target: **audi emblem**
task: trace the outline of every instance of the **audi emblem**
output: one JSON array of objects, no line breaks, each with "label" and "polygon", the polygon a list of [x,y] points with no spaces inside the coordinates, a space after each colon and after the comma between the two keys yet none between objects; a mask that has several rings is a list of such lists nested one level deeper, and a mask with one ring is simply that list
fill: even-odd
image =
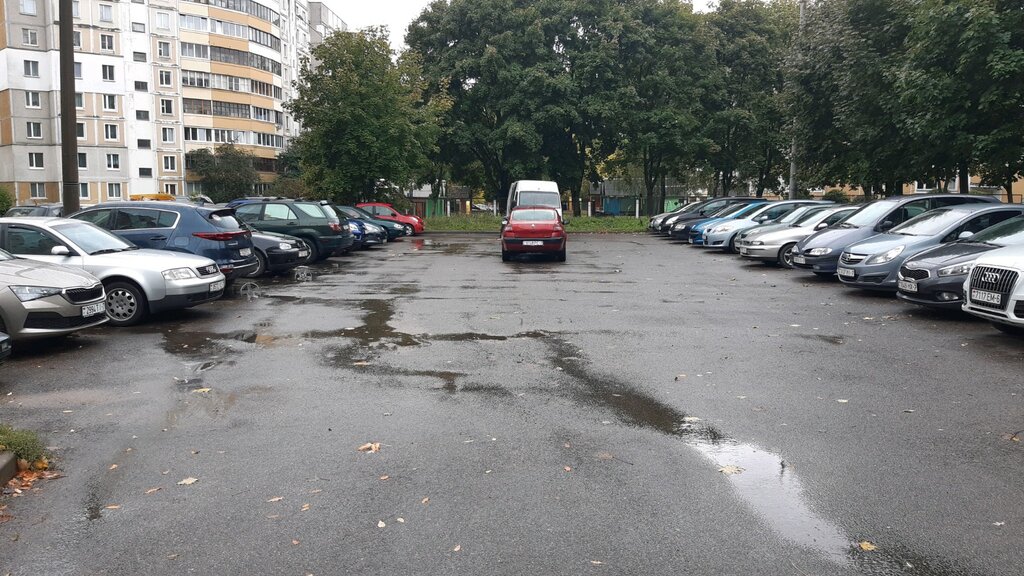
[{"label": "audi emblem", "polygon": [[981,280],[984,282],[993,284],[999,282],[1001,275],[995,272],[984,272],[981,277]]}]

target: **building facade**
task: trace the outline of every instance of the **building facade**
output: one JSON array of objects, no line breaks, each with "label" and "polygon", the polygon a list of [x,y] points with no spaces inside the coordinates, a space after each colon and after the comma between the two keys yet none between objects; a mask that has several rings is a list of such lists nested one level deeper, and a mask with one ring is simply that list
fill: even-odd
[{"label": "building facade", "polygon": [[[297,77],[301,58],[309,53],[311,32],[325,15],[332,26],[345,25],[323,5],[316,8],[318,22],[314,24],[306,0],[74,0],[74,29],[78,152],[81,204],[91,204],[153,193],[184,194],[202,190],[187,171],[186,153],[231,142],[254,155],[262,181],[258,193],[274,179],[277,156],[301,129],[282,106],[292,97],[291,84]],[[60,201],[61,163],[58,0],[0,0],[0,186],[13,193],[18,204]]]}]

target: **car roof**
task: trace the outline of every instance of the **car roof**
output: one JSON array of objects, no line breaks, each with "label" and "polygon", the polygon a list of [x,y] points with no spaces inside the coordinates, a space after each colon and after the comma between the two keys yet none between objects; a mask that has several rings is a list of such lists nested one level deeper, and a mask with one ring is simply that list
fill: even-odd
[{"label": "car roof", "polygon": [[0,218],[0,223],[17,223],[50,224],[56,221],[57,222],[68,221],[68,218],[53,216],[5,216]]}]

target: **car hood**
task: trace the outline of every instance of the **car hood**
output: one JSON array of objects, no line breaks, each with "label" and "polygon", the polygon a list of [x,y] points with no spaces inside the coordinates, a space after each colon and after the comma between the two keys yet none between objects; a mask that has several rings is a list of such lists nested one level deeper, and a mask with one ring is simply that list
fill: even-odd
[{"label": "car hood", "polygon": [[787,225],[783,225],[782,227],[771,230],[767,230],[763,233],[754,236],[748,235],[747,239],[755,238],[759,241],[767,243],[782,243],[802,240],[814,232],[808,227],[794,227]]},{"label": "car hood", "polygon": [[753,227],[747,230],[743,233],[746,238],[759,237],[765,234],[782,230],[789,228],[789,224],[765,223]]},{"label": "car hood", "polygon": [[96,277],[80,269],[50,263],[18,258],[18,259],[0,261],[0,286],[5,287],[11,285],[34,285],[63,288],[93,286],[99,281]]},{"label": "car hood", "polygon": [[914,268],[937,268],[974,261],[982,254],[997,249],[997,246],[965,242],[955,242],[938,246],[920,253],[906,260],[905,265]]},{"label": "car hood", "polygon": [[1024,245],[1018,245],[1001,248],[985,253],[978,258],[977,265],[981,265],[996,266],[1017,269],[1024,268]]},{"label": "car hood", "polygon": [[859,228],[830,228],[816,232],[799,243],[798,247],[801,251],[812,248],[826,247],[831,248],[835,251],[840,250],[854,243],[875,235],[876,233],[872,228],[864,227]]},{"label": "car hood", "polygon": [[874,236],[865,240],[851,244],[846,247],[846,251],[859,254],[879,254],[900,246],[905,246],[907,250],[917,247],[918,248],[931,245],[938,243],[938,238],[935,236],[912,236],[882,233]]},{"label": "car hood", "polygon": [[728,221],[724,218],[709,218],[693,224],[693,229],[698,230],[703,230],[718,223]]},{"label": "car hood", "polygon": [[142,270],[163,271],[171,269],[184,267],[195,268],[215,264],[213,260],[205,257],[179,252],[150,249],[140,249],[121,252],[85,256],[90,267],[113,267],[130,268]]}]

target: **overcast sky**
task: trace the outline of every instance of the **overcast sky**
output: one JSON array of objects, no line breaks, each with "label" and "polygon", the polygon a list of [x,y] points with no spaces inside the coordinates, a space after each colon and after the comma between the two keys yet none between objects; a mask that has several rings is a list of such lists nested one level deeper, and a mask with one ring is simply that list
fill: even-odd
[{"label": "overcast sky", "polygon": [[[430,4],[430,0],[322,0],[343,20],[353,29],[358,29],[375,25],[387,25],[391,33],[392,45],[397,48],[404,45],[402,38],[408,24],[418,16],[424,8]],[[706,9],[714,0],[692,0],[695,9],[699,11]]]}]

